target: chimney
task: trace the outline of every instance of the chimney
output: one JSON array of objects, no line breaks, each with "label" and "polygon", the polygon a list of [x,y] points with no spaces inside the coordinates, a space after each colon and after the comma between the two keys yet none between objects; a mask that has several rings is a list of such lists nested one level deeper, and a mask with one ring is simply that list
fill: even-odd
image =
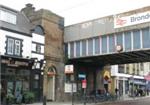
[{"label": "chimney", "polygon": [[35,11],[35,9],[32,4],[29,3],[25,5],[27,6],[20,11],[23,12],[27,17],[34,13]]}]

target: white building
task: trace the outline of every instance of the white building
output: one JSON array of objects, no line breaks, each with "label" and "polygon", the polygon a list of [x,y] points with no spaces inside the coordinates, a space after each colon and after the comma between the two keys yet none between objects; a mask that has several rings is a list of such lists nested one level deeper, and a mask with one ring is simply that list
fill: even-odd
[{"label": "white building", "polygon": [[119,65],[115,65],[111,66],[111,76],[114,80],[115,81],[114,83],[114,87],[118,89],[119,89],[120,93],[120,95],[126,97],[124,96],[128,96],[132,94],[131,89],[132,91],[133,86],[136,89],[145,89],[147,84],[145,78],[144,80],[144,76],[146,76],[150,71],[150,62],[144,62],[146,63],[141,63],[129,64]]},{"label": "white building", "polygon": [[[33,63],[33,59],[31,58],[36,58],[39,60],[37,61],[42,61],[44,58],[44,45],[45,41],[44,38],[44,33],[42,27],[38,26],[34,27],[34,29],[31,27],[33,27],[29,20],[28,19],[23,13],[4,6],[0,4],[0,55],[1,77],[1,85],[5,92],[7,93],[8,90],[11,90],[12,94],[14,92],[15,97],[19,92],[21,95],[21,91],[28,90],[32,90],[33,92],[40,91],[34,94],[39,97],[35,98],[40,99],[42,95],[42,79],[41,70],[39,69],[32,69]],[[18,88],[19,86],[19,90],[17,90]]]}]

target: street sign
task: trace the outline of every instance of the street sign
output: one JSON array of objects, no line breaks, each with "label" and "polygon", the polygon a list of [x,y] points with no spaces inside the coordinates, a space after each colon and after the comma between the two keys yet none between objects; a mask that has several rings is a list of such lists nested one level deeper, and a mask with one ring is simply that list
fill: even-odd
[{"label": "street sign", "polygon": [[87,78],[86,77],[86,75],[84,74],[80,74],[79,73],[78,78],[83,79]]},{"label": "street sign", "polygon": [[73,74],[74,73],[74,69],[73,65],[65,65],[65,74]]},{"label": "street sign", "polygon": [[82,88],[86,88],[87,86],[87,82],[85,78],[83,81],[82,79]]}]

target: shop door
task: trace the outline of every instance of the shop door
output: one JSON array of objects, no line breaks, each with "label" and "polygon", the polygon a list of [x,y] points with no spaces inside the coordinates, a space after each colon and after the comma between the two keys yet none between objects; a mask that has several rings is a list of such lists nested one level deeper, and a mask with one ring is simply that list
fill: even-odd
[{"label": "shop door", "polygon": [[22,92],[22,81],[16,81],[15,85],[16,83],[15,88],[15,95],[16,97],[22,94],[21,90]]}]

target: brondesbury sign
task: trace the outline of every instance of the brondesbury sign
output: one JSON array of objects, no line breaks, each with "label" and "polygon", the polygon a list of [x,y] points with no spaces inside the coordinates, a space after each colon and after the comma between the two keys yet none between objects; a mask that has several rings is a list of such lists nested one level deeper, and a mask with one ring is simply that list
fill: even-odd
[{"label": "brondesbury sign", "polygon": [[119,28],[127,26],[134,25],[142,23],[149,22],[150,20],[150,11],[142,13],[140,13],[128,16],[123,17],[115,16],[114,19],[114,28]]}]

